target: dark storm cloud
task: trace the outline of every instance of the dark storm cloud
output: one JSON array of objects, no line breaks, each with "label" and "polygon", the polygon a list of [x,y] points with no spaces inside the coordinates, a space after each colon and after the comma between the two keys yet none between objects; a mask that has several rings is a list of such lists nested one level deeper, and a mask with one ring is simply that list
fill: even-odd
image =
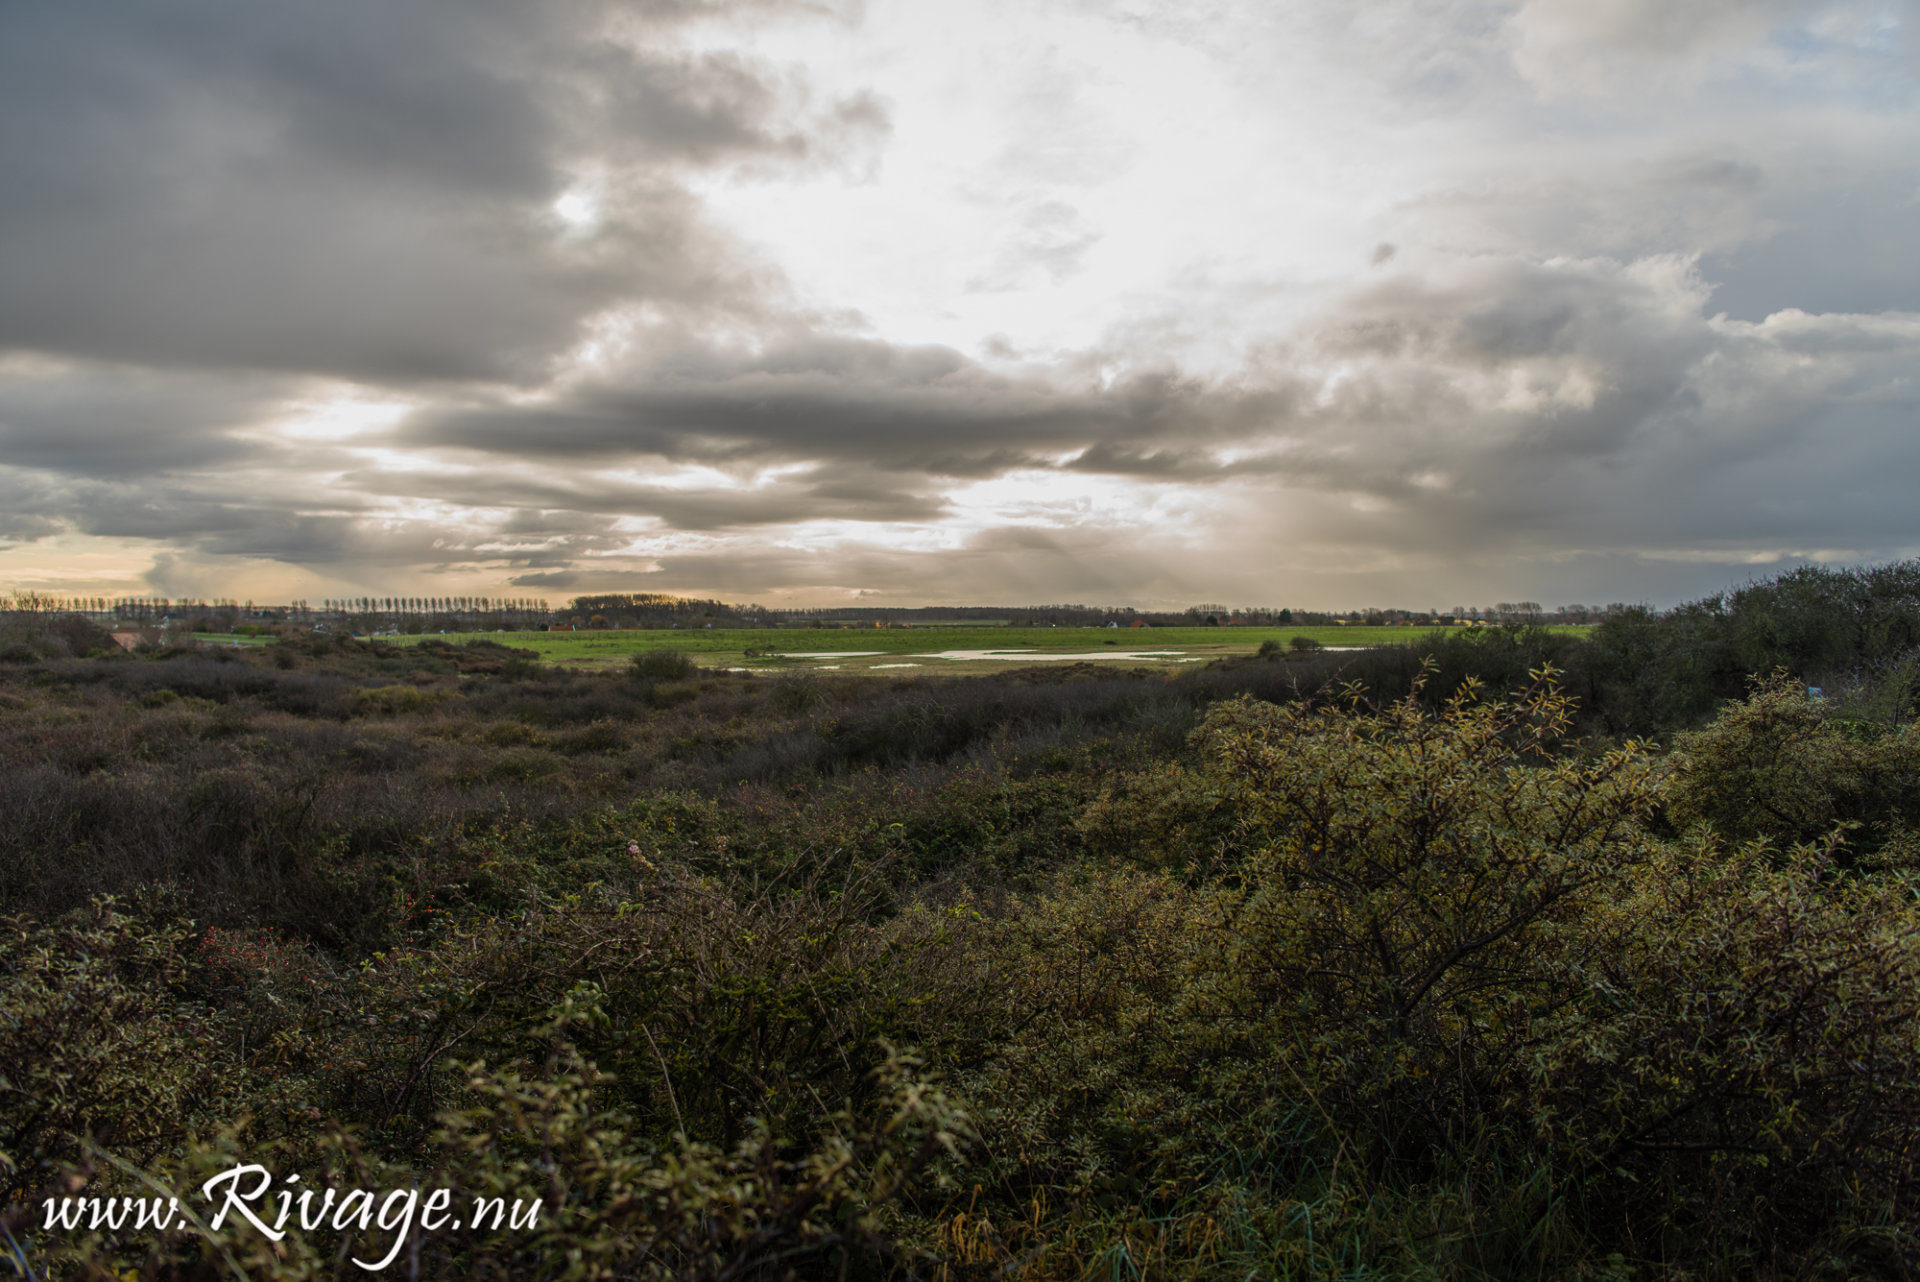
[{"label": "dark storm cloud", "polygon": [[557,462],[599,463],[650,458],[719,464],[831,461],[953,478],[991,475],[1103,442],[1146,449],[1170,439],[1192,444],[1234,439],[1280,413],[1292,392],[1267,386],[1240,388],[1204,385],[1164,369],[1146,368],[1101,387],[1054,372],[1019,377],[993,373],[948,348],[895,346],[876,340],[808,335],[741,358],[708,349],[685,361],[650,368],[644,381],[589,383],[560,401],[539,405],[479,404],[418,414],[395,435],[395,443],[411,448],[448,448]]},{"label": "dark storm cloud", "polygon": [[30,543],[57,533],[64,528],[57,493],[32,474],[13,472],[0,467],[0,547],[20,543]]},{"label": "dark storm cloud", "polygon": [[196,514],[192,499],[173,503],[129,503],[122,509],[83,516],[75,525],[82,533],[163,540],[203,562],[217,558],[275,561],[291,566],[320,567],[357,573],[364,566],[382,577],[416,568],[435,571],[484,567],[504,572],[519,568],[568,564],[578,558],[618,550],[627,539],[593,530],[512,532],[471,519],[437,520],[348,511],[290,513],[272,506],[206,502]]},{"label": "dark storm cloud", "polygon": [[1443,283],[1404,279],[1356,298],[1322,338],[1328,352],[1361,362],[1318,409],[1324,430],[1305,433],[1289,461],[1323,490],[1368,495],[1383,502],[1367,513],[1330,518],[1352,538],[1384,547],[1599,549],[1651,554],[1666,549],[1749,551],[1788,547],[1859,547],[1861,556],[1895,554],[1917,541],[1911,506],[1890,479],[1920,470],[1920,443],[1909,430],[1917,399],[1909,376],[1920,356],[1920,317],[1779,314],[1760,326],[1705,317],[1706,285],[1680,264],[1592,262],[1482,268]]},{"label": "dark storm cloud", "polygon": [[[1911,551],[1920,293],[1910,132],[1884,104],[1911,99],[1912,28],[1898,75],[1882,53],[1823,46],[1808,5],[1531,0],[1495,7],[1399,0],[1289,15],[1167,7],[1183,42],[1232,60],[1247,34],[1335,36],[1385,101],[1328,101],[1425,127],[1486,112],[1485,132],[1433,133],[1459,155],[1391,193],[1395,210],[1342,251],[1349,284],[1199,276],[1106,302],[1105,330],[1075,351],[989,338],[978,361],[946,346],[892,341],[832,299],[809,301],[710,220],[702,191],[833,169],[864,182],[890,121],[871,92],[820,93],[806,72],[681,36],[820,8],[776,3],[436,0],[102,2],[0,5],[0,541],[84,535],[162,549],[153,582],[180,585],[238,559],[364,575],[487,573],[540,589],[636,587],[746,595],[817,590],[1002,600],[1141,595],[1179,598],[1245,549],[1411,581],[1448,563],[1489,579],[1521,561],[1708,563],[1841,549],[1868,556]],[[951,286],[1034,298],[1082,273],[1102,235],[1124,227],[1098,186],[1142,151],[1073,84],[1083,70],[1043,58],[1016,137],[961,196],[1000,233]],[[1881,104],[1849,117],[1833,97],[1793,114],[1728,74],[1779,29],[1798,75],[1853,66],[1845,92]],[[341,392],[417,406],[397,423],[304,437],[274,421]]]},{"label": "dark storm cloud", "polygon": [[576,592],[637,590],[686,593],[715,592],[732,599],[753,599],[794,592],[810,593],[826,604],[854,597],[919,601],[936,592],[947,600],[1017,604],[1051,600],[1105,598],[1179,590],[1174,575],[1123,533],[1107,530],[1052,529],[1016,526],[978,532],[957,547],[916,550],[855,546],[816,550],[771,546],[664,553],[644,559],[644,565],[586,562],[569,569],[516,576],[513,586],[541,590]]},{"label": "dark storm cloud", "polygon": [[1716,286],[1714,308],[1754,322],[1788,306],[1821,313],[1920,309],[1920,232],[1913,217],[1920,176],[1908,139],[1868,137],[1842,144],[1853,154],[1841,160],[1804,140],[1788,139],[1766,148],[1743,142],[1710,149],[1679,143],[1669,155],[1583,172],[1523,177],[1429,196],[1404,208],[1409,225],[1507,254],[1539,258],[1605,256],[1630,260],[1684,249],[1701,257],[1702,274]]},{"label": "dark storm cloud", "polygon": [[561,563],[623,545],[624,540],[591,534],[562,535],[519,546],[494,538],[491,531],[424,520],[369,519],[340,515],[308,515],[275,523],[261,522],[193,541],[194,550],[206,555],[266,559],[294,565],[339,567],[353,570],[365,565],[385,574],[418,567],[436,571],[477,566],[504,568]]},{"label": "dark storm cloud", "polygon": [[[435,492],[464,503],[505,502],[645,514],[682,529],[715,530],[826,517],[917,522],[939,515],[931,496],[955,476],[1053,468],[1164,485],[1215,487],[1248,502],[1260,491],[1289,495],[1267,509],[1297,508],[1308,493],[1328,546],[1464,555],[1490,547],[1567,554],[1602,547],[1633,556],[1659,547],[1830,545],[1854,532],[1873,547],[1894,546],[1910,507],[1881,479],[1920,470],[1920,446],[1895,428],[1913,400],[1901,378],[1920,351],[1920,327],[1899,317],[1779,315],[1763,326],[1716,320],[1704,312],[1712,290],[1684,259],[1486,259],[1437,271],[1384,265],[1368,284],[1329,304],[1315,323],[1232,377],[1205,379],[1147,367],[1102,386],[1055,371],[1038,376],[996,375],[945,349],[900,349],[872,340],[805,340],[738,357],[664,358],[639,385],[593,384],[537,409],[479,405],[417,417],[398,434],[404,444],[564,467],[698,461],[744,469],[803,460],[860,480],[840,495],[793,476],[763,492],[539,483],[527,469],[474,490],[471,478]],[[817,560],[755,557],[754,584],[817,583]],[[1028,552],[1067,564],[1052,531]],[[1089,353],[1084,364],[1125,366],[1125,352]],[[1818,499],[1835,486],[1850,496],[1844,507]],[[873,566],[862,583],[899,581]]]},{"label": "dark storm cloud", "polygon": [[211,495],[177,494],[159,495],[123,487],[88,492],[93,501],[74,516],[74,527],[83,533],[100,537],[191,541],[201,545],[244,550],[241,554],[283,559],[273,550],[303,544],[305,531],[348,525],[352,519],[339,515],[296,514],[290,517],[284,510]]},{"label": "dark storm cloud", "polygon": [[518,508],[514,510],[496,527],[496,537],[508,540],[543,540],[561,536],[578,537],[582,536],[605,537],[610,536],[614,522],[613,518],[599,514],[563,509]]},{"label": "dark storm cloud", "polygon": [[821,467],[761,484],[696,488],[608,480],[569,474],[529,475],[524,469],[512,472],[469,470],[436,475],[353,473],[342,479],[357,492],[430,498],[470,508],[508,508],[650,518],[677,530],[714,531],[816,520],[892,521],[922,522],[937,519],[947,508],[940,496],[903,489],[899,477],[859,468]]},{"label": "dark storm cloud", "polygon": [[498,518],[462,513],[410,517],[377,507],[377,497],[339,488],[318,491],[294,477],[242,483],[202,476],[128,475],[81,476],[0,466],[0,539],[31,542],[61,533],[144,542],[179,553],[171,564],[176,574],[217,564],[221,558],[275,561],[286,565],[356,572],[364,565],[386,575],[413,567],[510,569],[570,563],[575,558],[619,550],[629,537],[611,532],[613,519],[572,512],[515,511]]},{"label": "dark storm cloud", "polygon": [[612,592],[633,590],[648,591],[662,590],[662,585],[656,570],[609,569],[596,568],[570,569],[516,575],[508,580],[510,585],[534,590]]},{"label": "dark storm cloud", "polygon": [[1815,193],[1784,193],[1766,202],[1772,233],[1708,257],[1702,268],[1717,282],[1713,306],[1741,319],[1758,320],[1787,307],[1812,312],[1920,311],[1920,164],[1893,164],[1869,180]]},{"label": "dark storm cloud", "polygon": [[[0,346],[131,360],[287,369],[377,380],[531,377],[574,340],[583,319],[617,299],[701,311],[753,312],[767,280],[706,228],[675,175],[677,168],[739,161],[821,163],[885,126],[872,98],[815,104],[792,76],[735,56],[683,56],[647,45],[649,7],[587,2],[531,5],[469,0],[324,5],[173,0],[165,4],[7,5],[0,14]],[[549,211],[580,169],[605,171],[597,224],[568,233]]]},{"label": "dark storm cloud", "polygon": [[47,470],[74,477],[132,477],[215,466],[237,466],[264,459],[268,452],[237,434],[288,394],[290,388],[276,380],[237,378],[213,379],[135,369],[87,367],[16,371],[0,378],[0,465]]},{"label": "dark storm cloud", "polygon": [[[1152,366],[1101,385],[1061,374],[996,374],[950,351],[852,339],[786,340],[749,355],[689,346],[532,407],[471,399],[461,410],[427,409],[393,429],[326,446],[250,438],[254,464],[340,472],[330,490],[244,496],[209,473],[163,484],[90,463],[84,448],[37,458],[55,485],[0,534],[30,539],[56,520],[84,533],[170,542],[199,564],[230,556],[392,575],[412,566],[510,575],[518,586],[559,590],[643,586],[672,591],[913,593],[936,579],[948,598],[1056,599],[1157,581],[1171,595],[1215,553],[1145,549],[1126,513],[1083,513],[1066,526],[1011,522],[928,552],[845,546],[829,555],[734,536],[819,521],[926,526],[949,517],[952,480],[1043,469],[1218,492],[1217,517],[1183,517],[1206,538],[1251,538],[1305,557],[1454,557],[1462,566],[1502,555],[1723,555],[1729,562],[1779,549],[1860,548],[1866,557],[1912,538],[1906,477],[1920,470],[1910,372],[1920,351],[1920,318],[1782,313],[1759,325],[1706,316],[1710,290],[1684,260],[1485,261],[1443,271],[1388,270],[1326,308],[1317,323],[1228,378],[1199,378]],[[215,425],[181,435],[184,451],[214,449],[238,409],[182,394],[167,420]],[[665,552],[634,544],[634,518],[714,544]],[[734,480],[647,482],[650,470],[694,461],[719,467]],[[177,378],[126,381],[94,403],[121,407],[156,389],[194,387]],[[353,447],[404,445],[424,467],[368,468]],[[1124,353],[1090,353],[1081,365],[1124,367]],[[38,448],[51,450],[58,424],[42,424]]]}]

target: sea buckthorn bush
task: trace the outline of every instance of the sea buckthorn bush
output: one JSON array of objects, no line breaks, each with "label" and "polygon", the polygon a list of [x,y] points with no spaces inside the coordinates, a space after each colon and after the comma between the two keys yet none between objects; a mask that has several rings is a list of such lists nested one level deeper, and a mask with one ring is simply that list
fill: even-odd
[{"label": "sea buckthorn bush", "polygon": [[1920,1268],[1914,1134],[1920,1133],[1920,923],[1912,867],[1912,743],[1897,696],[1809,698],[1804,676],[1766,678],[1663,746],[1620,737],[1587,701],[1600,672],[1577,641],[1491,630],[1423,665],[1418,651],[1230,661],[1162,676],[1058,667],[955,681],[552,672],[507,649],[303,640],[218,662],[189,654],[34,660],[0,667],[0,1175],[15,1266],[35,1276],[352,1276],[391,1236],[312,1232],[275,1245],[247,1229],[48,1232],[37,1198],[185,1190],[243,1159],[339,1184],[539,1197],[552,1213],[533,1231],[404,1242],[392,1269],[417,1277],[1006,1278],[1907,1278]]}]

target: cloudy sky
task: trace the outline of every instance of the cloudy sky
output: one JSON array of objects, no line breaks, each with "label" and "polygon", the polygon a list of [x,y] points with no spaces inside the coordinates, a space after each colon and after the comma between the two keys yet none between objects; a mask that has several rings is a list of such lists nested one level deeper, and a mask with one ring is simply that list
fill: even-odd
[{"label": "cloudy sky", "polygon": [[643,589],[778,604],[1098,601],[1440,607],[1505,599],[1673,602],[1804,561],[1879,561],[1920,551],[1920,0],[793,0],[16,0],[0,5],[0,588],[281,599],[366,593],[536,595]]}]

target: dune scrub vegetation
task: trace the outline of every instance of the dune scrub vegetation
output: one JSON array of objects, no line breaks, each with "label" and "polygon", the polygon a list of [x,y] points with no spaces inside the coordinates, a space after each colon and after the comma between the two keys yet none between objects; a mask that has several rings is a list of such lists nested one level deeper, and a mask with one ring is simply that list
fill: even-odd
[{"label": "dune scrub vegetation", "polygon": [[[659,654],[614,673],[566,673],[493,642],[407,646],[292,634],[239,653],[156,643],[131,656],[70,620],[13,621],[0,701],[0,1245],[21,1277],[362,1276],[356,1258],[414,1278],[1907,1278],[1920,1268],[1920,846],[1911,587],[1889,570],[1788,576],[1738,598],[1602,624],[1590,638],[1508,629],[1355,656],[1286,649],[1171,674],[1073,666],[902,682],[717,673]],[[274,1240],[242,1223],[47,1227],[45,1198],[188,1194],[243,1161],[319,1185],[540,1200],[545,1214],[519,1231],[396,1233],[348,1222]]]}]

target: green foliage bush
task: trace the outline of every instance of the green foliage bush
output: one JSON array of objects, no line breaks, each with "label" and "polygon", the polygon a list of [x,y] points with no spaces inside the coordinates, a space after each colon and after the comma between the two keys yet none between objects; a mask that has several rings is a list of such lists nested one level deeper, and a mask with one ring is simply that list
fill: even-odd
[{"label": "green foliage bush", "polygon": [[0,924],[0,1207],[55,1188],[68,1163],[79,1159],[78,1137],[88,1137],[138,1164],[151,1163],[183,1142],[191,1128],[219,1123],[230,1101],[254,1095],[235,1056],[224,1053],[220,1014],[188,999],[184,987],[191,965],[191,936],[183,925],[143,923],[109,900],[48,926],[17,917]]},{"label": "green foliage bush", "polygon": [[1470,1142],[1479,1124],[1468,1097],[1512,1076],[1526,1053],[1513,1034],[1557,1002],[1565,966],[1583,964],[1582,910],[1611,894],[1648,847],[1638,823],[1653,804],[1650,770],[1631,744],[1588,763],[1556,757],[1552,751],[1571,714],[1565,697],[1543,681],[1511,702],[1482,701],[1469,686],[1439,716],[1426,715],[1412,698],[1375,713],[1237,703],[1214,712],[1201,740],[1232,796],[1247,847],[1229,948],[1249,1000],[1312,1029],[1301,1072],[1351,1117],[1364,1117],[1374,1155],[1384,1162]]},{"label": "green foliage bush", "polygon": [[407,1161],[384,1157],[344,1131],[272,1140],[241,1124],[146,1159],[160,1179],[91,1142],[58,1189],[104,1194],[195,1188],[209,1176],[261,1157],[303,1167],[321,1182],[377,1190],[448,1189],[461,1200],[486,1196],[541,1209],[532,1226],[519,1232],[421,1235],[409,1243],[377,1228],[294,1232],[277,1244],[236,1219],[216,1230],[202,1217],[165,1235],[112,1228],[40,1241],[17,1213],[7,1225],[35,1247],[30,1265],[174,1276],[221,1264],[243,1278],[293,1279],[342,1274],[347,1258],[372,1264],[397,1258],[408,1276],[699,1279],[779,1278],[819,1265],[864,1276],[893,1272],[927,1253],[899,1238],[899,1209],[915,1185],[936,1186],[935,1160],[958,1155],[971,1136],[967,1113],[926,1076],[917,1057],[886,1046],[863,1103],[828,1112],[805,1136],[776,1134],[758,1120],[730,1150],[676,1136],[664,1143],[627,1130],[628,1120],[598,1096],[608,1078],[569,1039],[573,1030],[607,1023],[592,984],[580,984],[529,1032],[546,1050],[537,1066],[463,1065],[458,1099],[438,1114],[430,1138]]},{"label": "green foliage bush", "polygon": [[1920,923],[1910,889],[1898,882],[1843,876],[1828,850],[1803,846],[1785,855],[1762,846],[1733,850],[1709,843],[1661,848],[1654,860],[1634,871],[1630,893],[1599,908],[1583,932],[1595,945],[1534,1033],[1539,1047],[1520,1101],[1546,1155],[1635,1253],[1719,1261],[1724,1272],[1835,1267],[1850,1277],[1911,1267],[1920,1250],[1913,1210],[1918,1171],[1912,1140],[1920,1121],[1920,1085],[1911,1066],[1920,1041]]},{"label": "green foliage bush", "polygon": [[629,661],[629,671],[634,678],[657,680],[671,680],[691,678],[699,673],[698,665],[688,653],[666,649],[652,649],[634,654]]},{"label": "green foliage bush", "polygon": [[[1577,1208],[1583,1236],[1641,1259],[1707,1262],[1733,1273],[1791,1260],[1912,1258],[1913,1130],[1920,1080],[1901,1064],[1920,1043],[1920,916],[1902,882],[1838,877],[1832,849],[1660,843],[1644,822],[1661,798],[1661,777],[1638,746],[1571,758],[1552,751],[1571,714],[1564,695],[1542,683],[1506,702],[1480,701],[1469,688],[1432,716],[1413,697],[1380,711],[1232,704],[1214,710],[1197,735],[1198,769],[1106,801],[1088,817],[1104,848],[1164,865],[1203,875],[1176,931],[1137,931],[1185,954],[1126,1028],[1154,1031],[1155,1054],[1178,1062],[1230,1125],[1205,1129],[1204,1112],[1151,1128],[1158,1140],[1205,1133],[1199,1148],[1300,1167],[1300,1152],[1331,1147],[1399,1198],[1455,1180],[1519,1192],[1478,1235],[1492,1253],[1566,1234]],[[1277,1081],[1317,1120],[1318,1137],[1259,1098]],[[1134,1169],[1161,1182],[1175,1175],[1162,1148]],[[1120,1000],[1135,984],[1110,975],[1097,986],[1104,1001]],[[1129,1075],[1133,1082],[1179,1080],[1165,1068]],[[1760,1218],[1731,1207],[1783,1207]]]},{"label": "green foliage bush", "polygon": [[1911,726],[1893,730],[1834,717],[1827,702],[1810,696],[1804,684],[1782,674],[1756,684],[1749,699],[1730,705],[1708,728],[1678,737],[1671,763],[1674,778],[1665,798],[1669,816],[1681,827],[1705,825],[1732,843],[1764,839],[1780,847],[1821,842],[1837,831],[1845,833],[1845,857],[1920,869],[1920,739]]}]

